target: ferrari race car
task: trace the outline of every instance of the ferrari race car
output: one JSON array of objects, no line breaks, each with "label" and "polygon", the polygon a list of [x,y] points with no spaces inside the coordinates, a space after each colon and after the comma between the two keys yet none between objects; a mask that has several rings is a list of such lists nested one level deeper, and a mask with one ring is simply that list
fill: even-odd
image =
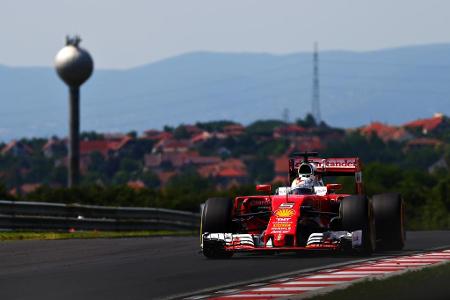
[{"label": "ferrari race car", "polygon": [[[252,196],[238,196],[233,200],[225,198],[209,198],[203,208],[201,218],[201,249],[206,258],[228,258],[237,252],[272,252],[314,250],[351,251],[370,254],[378,248],[397,250],[403,249],[405,238],[403,211],[404,205],[401,195],[396,193],[379,194],[369,198],[363,194],[362,167],[359,158],[319,158],[315,152],[295,153],[289,160],[289,186],[277,188],[273,196],[271,185],[257,185],[256,190],[267,194]],[[324,184],[324,180],[338,176],[353,176],[355,180],[355,194],[340,194],[336,192],[342,188],[341,184],[332,183]]]}]

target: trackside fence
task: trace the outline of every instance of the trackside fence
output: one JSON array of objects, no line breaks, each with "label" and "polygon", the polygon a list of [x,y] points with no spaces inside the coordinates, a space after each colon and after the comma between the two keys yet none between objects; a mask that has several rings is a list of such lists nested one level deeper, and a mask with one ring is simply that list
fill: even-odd
[{"label": "trackside fence", "polygon": [[122,231],[155,230],[196,230],[199,228],[200,218],[200,214],[182,211],[158,208],[126,207],[112,207],[72,204],[37,202],[11,201],[0,200],[0,229],[21,230],[59,230],[63,231],[72,229],[81,230]]}]

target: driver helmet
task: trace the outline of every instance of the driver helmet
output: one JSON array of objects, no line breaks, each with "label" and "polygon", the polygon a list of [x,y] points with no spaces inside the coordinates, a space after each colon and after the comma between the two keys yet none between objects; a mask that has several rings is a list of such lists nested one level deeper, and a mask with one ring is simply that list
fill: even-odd
[{"label": "driver helmet", "polygon": [[314,192],[314,179],[310,177],[306,178],[307,177],[300,177],[295,179],[292,183],[291,189],[296,191],[296,193],[305,194],[310,194]]},{"label": "driver helmet", "polygon": [[301,178],[307,178],[314,175],[314,169],[312,165],[307,163],[302,163],[298,169],[298,176]]},{"label": "driver helmet", "polygon": [[311,164],[307,163],[302,163],[298,169],[298,178],[302,180],[306,180],[311,179],[312,183],[316,183],[317,180],[315,175],[314,174],[314,168]]}]

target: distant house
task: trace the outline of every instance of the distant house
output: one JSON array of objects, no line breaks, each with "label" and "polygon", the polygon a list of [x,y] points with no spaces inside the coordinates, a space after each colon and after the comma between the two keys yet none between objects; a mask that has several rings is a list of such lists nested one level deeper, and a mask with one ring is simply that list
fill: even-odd
[{"label": "distant house", "polygon": [[291,148],[295,151],[317,151],[322,150],[326,147],[321,137],[315,136],[300,136],[292,139],[291,140]]},{"label": "distant house", "polygon": [[407,151],[424,148],[436,148],[444,144],[443,143],[443,142],[437,139],[431,138],[415,138],[417,139],[410,140],[406,145],[404,150]]},{"label": "distant house", "polygon": [[134,139],[129,136],[124,136],[123,138],[119,139],[90,140],[80,141],[80,156],[88,156],[93,153],[97,152],[101,154],[106,158],[118,153],[122,150],[128,145],[132,143]]},{"label": "distant house", "polygon": [[33,150],[29,146],[24,143],[19,141],[14,140],[9,143],[1,150],[1,154],[4,155],[11,155],[17,157],[24,157],[29,156],[33,154]]},{"label": "distant house", "polygon": [[[87,155],[82,155],[84,156],[80,156],[80,162],[79,160],[80,168],[80,172],[81,174],[85,174],[88,172],[90,164],[91,164],[91,157]],[[63,167],[68,168],[68,157],[66,156],[63,157],[55,160],[54,165],[54,167],[58,168],[59,167]]]},{"label": "distant house", "polygon": [[50,138],[47,142],[42,148],[42,151],[45,157],[50,158],[61,155],[66,155],[67,153],[67,140],[63,139],[54,138]]},{"label": "distant house", "polygon": [[133,181],[128,181],[127,186],[132,189],[135,190],[140,190],[146,188],[146,186],[144,182],[140,180],[137,180]]},{"label": "distant house", "polygon": [[274,183],[285,183],[287,182],[289,167],[289,157],[286,155],[274,159],[274,170],[275,176],[273,180],[271,181]]},{"label": "distant house", "polygon": [[186,131],[190,136],[196,135],[203,132],[203,130],[198,127],[194,125],[189,125],[190,124],[186,125],[181,125]]},{"label": "distant house", "polygon": [[217,139],[224,139],[228,137],[229,136],[224,133],[217,132],[209,133],[211,132],[204,131],[204,132],[194,135],[190,140],[191,144],[196,144],[204,142],[210,139],[216,138]]},{"label": "distant house", "polygon": [[169,139],[173,137],[173,134],[169,132],[156,130],[148,130],[146,131],[145,131],[142,138],[144,139],[151,140],[155,142],[157,142],[161,140]]},{"label": "distant house", "polygon": [[177,172],[173,171],[158,171],[156,173],[159,179],[160,183],[161,186],[165,186],[172,178],[178,174]]},{"label": "distant house", "polygon": [[157,152],[165,153],[178,152],[188,152],[191,146],[191,144],[190,140],[180,140],[169,138],[171,139],[165,139],[158,142],[153,148],[152,152],[156,153]]},{"label": "distant house", "polygon": [[145,155],[144,160],[144,164],[146,168],[151,169],[155,169],[162,168],[163,166],[168,164],[174,168],[179,169],[188,165],[192,165],[197,167],[207,165],[215,164],[221,161],[220,157],[212,156],[201,156],[196,152],[191,151],[189,152],[172,152],[154,153]]},{"label": "distant house", "polygon": [[195,135],[190,139],[191,144],[195,144],[204,142],[214,137],[214,134],[206,131],[203,132]]},{"label": "distant house", "polygon": [[20,187],[11,189],[9,192],[12,195],[16,197],[21,195],[25,195],[31,193],[35,191],[42,186],[41,184],[37,183],[25,183],[27,184],[22,184]]},{"label": "distant house", "polygon": [[240,185],[248,183],[249,181],[247,168],[244,162],[238,159],[229,159],[212,165],[208,165],[198,168],[198,173],[203,177],[213,179],[215,180],[219,187],[226,188],[235,185]]},{"label": "distant house", "polygon": [[422,119],[421,119],[404,124],[403,127],[407,128],[408,129],[419,130],[425,135],[429,133],[439,131],[439,130],[449,128],[450,126],[446,120],[445,116],[441,113],[436,113],[432,118]]},{"label": "distant house", "polygon": [[162,167],[165,165],[169,165],[174,168],[177,169],[182,167],[189,163],[192,158],[198,156],[198,153],[194,152],[180,152],[182,153],[174,152],[160,152],[158,153],[153,153],[145,155],[144,160],[144,166],[149,169],[157,169]]},{"label": "distant house", "polygon": [[232,137],[241,135],[245,133],[245,127],[240,124],[232,124],[223,127],[223,133],[227,136],[228,136]]},{"label": "distant house", "polygon": [[431,174],[439,170],[449,170],[449,165],[446,160],[445,157],[441,157],[440,159],[431,165],[429,166],[428,171]]},{"label": "distant house", "polygon": [[392,141],[396,141],[401,142],[412,139],[413,135],[403,128],[399,127],[392,126],[379,122],[372,122],[372,123],[360,129],[360,133],[365,136],[370,137],[371,135],[375,135],[379,138],[385,142]]},{"label": "distant house", "polygon": [[306,129],[298,125],[294,124],[288,124],[290,125],[281,126],[274,129],[273,136],[275,138],[287,138],[300,136],[305,134],[307,131]]}]

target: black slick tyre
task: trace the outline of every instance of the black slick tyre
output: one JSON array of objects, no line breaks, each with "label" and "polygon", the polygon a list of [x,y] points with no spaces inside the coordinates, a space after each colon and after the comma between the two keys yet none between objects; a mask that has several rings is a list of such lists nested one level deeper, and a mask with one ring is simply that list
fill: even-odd
[{"label": "black slick tyre", "polygon": [[[209,198],[206,202],[202,212],[201,225],[201,238],[204,233],[231,233],[231,223],[232,201],[227,198]],[[208,258],[229,258],[234,254],[231,252],[224,251],[224,245],[218,241],[208,241],[202,240],[202,251],[204,256]]]},{"label": "black slick tyre", "polygon": [[340,211],[341,220],[343,229],[350,232],[360,230],[362,231],[362,236],[361,247],[359,250],[360,253],[366,255],[370,255],[375,249],[376,244],[375,225],[373,210],[371,203],[367,197],[362,195],[353,195],[344,198],[341,202]]},{"label": "black slick tyre", "polygon": [[405,242],[404,215],[404,203],[400,194],[396,193],[387,193],[383,194],[375,195],[372,197],[376,227],[377,239],[377,248],[384,250],[399,250],[403,249]]}]

